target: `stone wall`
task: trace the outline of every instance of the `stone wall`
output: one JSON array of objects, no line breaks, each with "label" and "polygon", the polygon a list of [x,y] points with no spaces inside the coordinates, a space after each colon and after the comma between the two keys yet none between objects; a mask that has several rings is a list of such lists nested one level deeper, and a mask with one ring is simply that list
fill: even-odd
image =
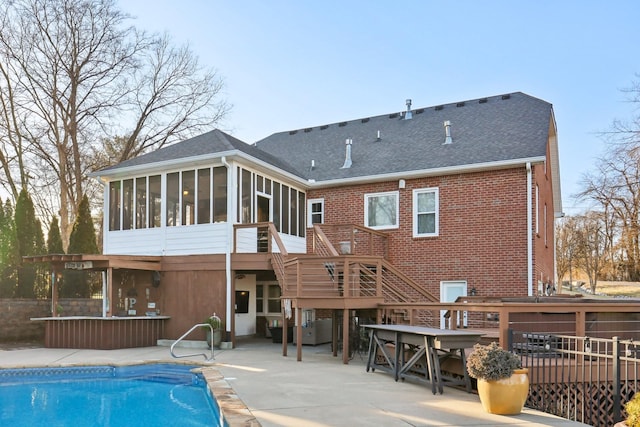
[{"label": "stone wall", "polygon": [[[15,299],[0,299],[0,342],[17,342],[44,341],[44,323],[30,320],[31,318],[46,317],[51,316],[51,300]],[[63,316],[100,316],[102,312],[102,300],[86,299],[61,299],[58,304],[63,310],[59,313]]]}]

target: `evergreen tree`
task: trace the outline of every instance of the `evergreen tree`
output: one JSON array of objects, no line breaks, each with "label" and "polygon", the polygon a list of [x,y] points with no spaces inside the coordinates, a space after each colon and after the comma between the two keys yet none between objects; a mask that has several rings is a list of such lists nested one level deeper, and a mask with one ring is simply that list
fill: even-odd
[{"label": "evergreen tree", "polygon": [[78,207],[78,213],[70,237],[68,252],[70,254],[98,254],[99,252],[96,241],[96,235],[89,205],[88,197],[85,195],[82,199]]},{"label": "evergreen tree", "polygon": [[58,223],[57,216],[54,216],[51,221],[49,228],[47,239],[47,254],[64,254],[63,244]]},{"label": "evergreen tree", "polygon": [[[99,253],[96,241],[96,235],[94,226],[90,211],[88,198],[85,194],[78,207],[78,213],[70,237],[68,249],[68,254],[95,254]],[[68,298],[85,298],[90,297],[93,292],[101,288],[99,277],[86,271],[65,270],[63,278],[63,282],[60,286],[60,296]]]},{"label": "evergreen tree", "polygon": [[7,198],[4,205],[0,199],[0,297],[8,298],[14,296],[18,281],[18,269],[20,261],[20,257],[17,250],[17,245],[13,214],[13,208],[10,199]]},{"label": "evergreen tree", "polygon": [[[40,222],[36,219],[34,206],[31,198],[25,189],[22,189],[16,202],[15,215],[14,221],[17,239],[18,253],[20,257],[37,255],[44,253],[44,239]],[[31,298],[35,296],[35,287],[41,288],[46,285],[39,283],[45,279],[41,273],[42,268],[39,268],[33,264],[25,264],[21,262],[18,275],[18,284],[15,295],[16,297]]]}]

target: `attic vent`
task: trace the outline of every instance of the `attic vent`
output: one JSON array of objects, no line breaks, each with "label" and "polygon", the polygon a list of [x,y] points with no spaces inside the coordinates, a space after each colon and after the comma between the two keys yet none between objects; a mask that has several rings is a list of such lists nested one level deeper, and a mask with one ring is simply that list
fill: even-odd
[{"label": "attic vent", "polygon": [[451,130],[451,124],[448,120],[443,123],[445,130],[445,140],[444,144],[450,144],[452,143]]},{"label": "attic vent", "polygon": [[436,106],[433,108],[437,111],[439,111],[443,109],[445,107],[442,105],[438,105],[440,106]]},{"label": "attic vent", "polygon": [[480,98],[482,99],[478,99],[480,100],[478,101],[480,104],[487,103],[487,98]]},{"label": "attic vent", "polygon": [[415,114],[420,114],[424,113],[425,110],[426,109],[423,108],[415,110]]},{"label": "attic vent", "polygon": [[297,133],[299,131],[295,130],[291,130],[293,131],[289,131],[289,135],[293,135]]},{"label": "attic vent", "polygon": [[396,118],[399,116],[399,113],[394,113],[392,115],[391,113],[388,117],[391,119]]},{"label": "attic vent", "polygon": [[312,128],[307,128],[303,130],[305,131],[303,132],[308,133],[310,132],[314,129]]},{"label": "attic vent", "polygon": [[461,107],[465,106],[465,102],[458,102],[456,105],[456,107]]},{"label": "attic vent", "polygon": [[367,118],[365,118],[361,120],[361,123],[366,123],[371,119]]},{"label": "attic vent", "polygon": [[346,149],[345,160],[344,165],[343,163],[342,169],[346,168],[350,168],[352,164],[351,155],[352,138],[348,138],[345,142]]},{"label": "attic vent", "polygon": [[320,130],[324,130],[328,128],[328,125],[322,125],[321,127],[320,125]]},{"label": "attic vent", "polygon": [[343,127],[347,125],[347,122],[342,122],[338,124],[340,125],[338,126]]},{"label": "attic vent", "polygon": [[413,116],[411,110],[412,101],[411,99],[407,99],[406,101],[406,105],[407,109],[405,113],[404,118],[405,120],[409,120],[412,119]]},{"label": "attic vent", "polygon": [[504,94],[506,95],[502,95],[501,98],[502,100],[506,100],[510,99],[511,95],[509,94]]}]

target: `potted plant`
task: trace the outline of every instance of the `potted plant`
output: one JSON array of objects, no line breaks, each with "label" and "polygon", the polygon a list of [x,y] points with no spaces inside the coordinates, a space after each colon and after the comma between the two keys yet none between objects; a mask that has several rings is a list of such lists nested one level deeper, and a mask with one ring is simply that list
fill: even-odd
[{"label": "potted plant", "polygon": [[[224,326],[222,321],[215,313],[206,319],[203,323],[212,327],[210,328],[208,326],[204,327],[206,332],[207,344],[210,348],[213,339],[213,345],[219,347],[221,342],[222,334],[222,330]],[[211,328],[213,329],[213,338],[211,334]]]},{"label": "potted plant", "polygon": [[640,393],[635,393],[632,399],[627,402],[624,407],[627,413],[627,417],[625,421],[621,422],[615,424],[615,427],[640,427]]},{"label": "potted plant", "polygon": [[520,413],[528,396],[529,388],[528,369],[523,368],[519,357],[512,353],[501,348],[495,341],[487,346],[476,344],[466,360],[467,370],[470,376],[477,379],[478,394],[485,411],[493,414],[512,415]]}]

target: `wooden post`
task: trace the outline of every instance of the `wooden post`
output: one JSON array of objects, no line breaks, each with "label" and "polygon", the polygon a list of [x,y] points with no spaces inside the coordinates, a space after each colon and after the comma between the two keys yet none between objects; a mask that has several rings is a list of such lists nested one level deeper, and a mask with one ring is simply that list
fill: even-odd
[{"label": "wooden post", "polygon": [[333,356],[337,358],[338,336],[337,313],[336,309],[332,310],[332,327],[333,331],[332,336],[332,342]]},{"label": "wooden post", "polygon": [[348,364],[349,340],[349,328],[350,322],[349,313],[349,309],[345,308],[343,311],[343,351],[343,364]]},{"label": "wooden post", "polygon": [[297,306],[295,310],[296,314],[296,333],[297,353],[297,361],[302,361],[302,309]]},{"label": "wooden post", "polygon": [[283,356],[287,356],[287,346],[288,324],[286,316],[284,312],[284,308],[283,307],[282,316],[282,325],[283,323],[282,332],[282,350]]}]

